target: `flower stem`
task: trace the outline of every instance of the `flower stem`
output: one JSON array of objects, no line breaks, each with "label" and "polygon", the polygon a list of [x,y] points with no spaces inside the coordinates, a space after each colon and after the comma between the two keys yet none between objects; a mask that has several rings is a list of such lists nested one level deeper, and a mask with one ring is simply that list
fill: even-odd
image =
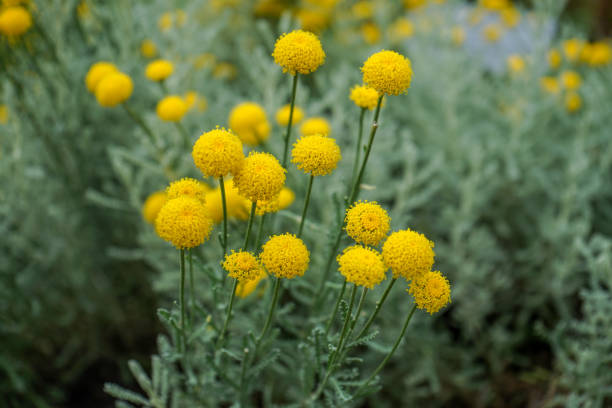
[{"label": "flower stem", "polygon": [[258,231],[256,237],[256,238],[255,246],[256,252],[259,247],[261,243],[261,241],[263,237],[264,224],[267,213],[265,213],[260,216],[258,226]]},{"label": "flower stem", "polygon": [[359,387],[355,393],[352,398],[358,397],[360,393],[378,374],[384,367],[388,361],[389,361],[399,345],[402,339],[414,313],[416,309],[416,303],[412,308],[409,314],[406,319],[402,329],[395,343],[392,348],[384,359],[376,369],[366,381]]},{"label": "flower stem", "polygon": [[378,120],[381,108],[382,102],[384,96],[380,96],[377,105],[374,118],[372,124],[368,144],[365,153],[364,159],[357,177],[354,181],[351,193],[349,197],[348,205],[350,205],[354,202],[358,195],[360,190],[360,186],[371,150],[376,132],[379,126],[378,124]]},{"label": "flower stem", "polygon": [[227,212],[226,195],[224,182],[223,177],[219,177],[219,182],[221,193],[222,202],[223,216],[223,251],[224,257],[227,253],[227,232],[228,228],[227,223]]},{"label": "flower stem", "polygon": [[183,137],[185,148],[189,148],[191,145],[191,141],[188,133],[184,126],[179,122],[174,122],[182,137]]},{"label": "flower stem", "polygon": [[185,348],[185,329],[186,331],[185,322],[185,303],[184,299],[185,283],[185,250],[180,248],[180,282],[179,297],[181,318],[180,323],[181,323],[181,327],[183,334],[183,343]]},{"label": "flower stem", "polygon": [[363,287],[362,292],[354,318],[351,323],[347,337],[349,339],[355,326],[363,307],[367,293],[368,293],[368,289],[367,287]]},{"label": "flower stem", "polygon": [[261,333],[259,337],[256,341],[256,345],[259,346],[261,342],[264,338],[268,331],[272,321],[275,309],[277,304],[279,293],[281,278],[276,277],[273,292],[273,296],[269,311],[263,328]]},{"label": "flower stem", "polygon": [[221,345],[230,322],[233,305],[235,298],[236,289],[238,284],[238,280],[234,278],[234,282],[231,291],[230,299],[228,305],[225,321],[218,339],[217,344],[217,348]]},{"label": "flower stem", "polygon": [[251,233],[254,217],[255,215],[257,202],[253,200],[250,213],[244,242],[243,246],[243,250],[248,250],[248,248],[249,238]]},{"label": "flower stem", "polygon": [[375,310],[367,321],[364,326],[356,337],[355,339],[357,340],[364,336],[376,317],[379,312],[389,293],[391,289],[397,281],[397,278],[393,278],[385,290],[379,301],[376,303]]},{"label": "flower stem", "polygon": [[328,320],[325,332],[326,337],[332,325],[335,317],[337,313],[339,306],[340,303],[343,297],[346,287],[347,282],[346,279],[345,279],[338,297],[333,311]]},{"label": "flower stem", "polygon": [[310,175],[307,191],[303,208],[300,222],[298,230],[297,237],[300,238],[302,234],[307,211],[309,203],[314,179],[314,175]]},{"label": "flower stem", "polygon": [[193,263],[192,254],[192,250],[190,249],[189,248],[188,253],[189,272],[190,278],[190,309],[191,307],[190,316],[190,327],[192,323],[192,322],[191,318],[195,310],[195,299],[194,278]]},{"label": "flower stem", "polygon": [[357,142],[353,169],[352,174],[352,181],[354,181],[357,175],[358,170],[358,166],[360,159],[362,147],[363,125],[364,118],[366,110],[366,108],[361,108],[360,116],[359,121],[359,126]]},{"label": "flower stem", "polygon": [[152,131],[140,116],[140,115],[133,110],[127,103],[123,103],[122,106],[127,113],[134,122],[148,135],[153,146],[157,147],[156,139]]},{"label": "flower stem", "polygon": [[293,82],[291,99],[290,106],[289,118],[287,126],[282,164],[283,168],[286,168],[288,155],[288,148],[291,135],[292,126],[293,122],[293,117],[295,102],[296,93],[298,80],[298,75],[297,71],[293,77]]}]

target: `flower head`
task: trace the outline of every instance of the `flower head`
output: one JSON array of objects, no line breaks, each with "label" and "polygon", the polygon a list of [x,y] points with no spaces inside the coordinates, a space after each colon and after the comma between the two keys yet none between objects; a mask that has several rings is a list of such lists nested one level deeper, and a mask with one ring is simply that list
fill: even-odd
[{"label": "flower head", "polygon": [[156,112],[159,118],[165,121],[174,122],[180,121],[187,111],[188,107],[184,99],[180,97],[175,95],[170,95],[172,96],[167,96],[158,102],[156,109]]},{"label": "flower head", "polygon": [[393,277],[403,276],[407,280],[411,280],[431,270],[434,260],[435,254],[433,250],[434,244],[423,235],[409,229],[393,232],[387,239],[383,245],[382,254],[385,264],[392,269]]},{"label": "flower head", "polygon": [[600,41],[592,44],[591,47],[591,52],[587,61],[590,66],[596,67],[603,66],[609,64],[612,60],[612,47],[608,43]]},{"label": "flower head", "polygon": [[310,32],[300,30],[296,30],[282,35],[277,39],[272,55],[276,64],[280,65],[283,69],[283,72],[288,72],[293,75],[297,73],[304,74],[308,74],[315,71],[318,67],[324,63],[325,55],[320,41],[316,35]]},{"label": "flower head", "polygon": [[250,146],[255,146],[267,140],[270,132],[270,125],[267,119],[265,111],[259,104],[252,102],[246,102],[238,105],[231,110],[229,117],[229,126],[236,134],[242,142]]},{"label": "flower head", "polygon": [[166,202],[167,200],[167,195],[165,191],[158,191],[149,195],[145,201],[142,208],[142,214],[144,219],[149,223],[153,224],[159,212]]},{"label": "flower head", "polygon": [[258,276],[254,279],[246,281],[239,281],[236,290],[236,295],[241,298],[245,298],[252,294],[255,290],[261,281],[267,277],[267,275],[262,267]]},{"label": "flower head", "polygon": [[166,191],[168,200],[169,200],[183,196],[189,196],[197,199],[203,203],[205,202],[205,195],[210,191],[210,187],[201,181],[191,178],[182,178],[182,179],[172,182],[168,187]]},{"label": "flower head", "polygon": [[561,53],[556,49],[552,49],[548,51],[547,56],[548,63],[551,68],[554,69],[558,68],[561,65],[562,59]]},{"label": "flower head", "polygon": [[292,234],[286,233],[285,234],[272,236],[262,247],[260,258],[263,264],[268,271],[277,277],[290,279],[298,276],[302,276],[307,269],[309,264],[310,256],[308,249],[301,239]]},{"label": "flower head", "polygon": [[201,171],[206,176],[217,178],[225,176],[230,173],[235,174],[243,164],[244,158],[243,150],[241,141],[230,131],[223,128],[216,128],[216,129],[203,133],[195,143],[192,152],[192,156],[196,165]]},{"label": "flower head", "polygon": [[262,267],[257,258],[252,253],[244,251],[240,251],[236,252],[232,251],[232,253],[225,256],[225,259],[222,263],[223,268],[227,271],[229,276],[240,281],[250,281],[258,278],[261,274]]},{"label": "flower head", "polygon": [[574,91],[569,91],[565,97],[565,105],[566,109],[569,113],[573,113],[577,111],[581,108],[582,104],[582,99],[578,93]]},{"label": "flower head", "polygon": [[348,282],[371,289],[385,279],[385,274],[386,268],[379,252],[359,245],[355,245],[347,248],[337,258],[340,273],[345,277]]},{"label": "flower head", "polygon": [[152,81],[162,81],[169,77],[173,73],[174,67],[170,61],[162,59],[158,59],[148,64],[145,70],[145,76]]},{"label": "flower head", "polygon": [[540,77],[540,82],[541,88],[545,91],[550,94],[558,94],[560,91],[559,81],[554,77],[549,76],[545,76],[541,78]]},{"label": "flower head", "polygon": [[378,245],[383,238],[387,235],[390,227],[390,218],[385,210],[375,202],[359,201],[347,210],[345,220],[347,234],[358,243],[374,246]]},{"label": "flower head", "polygon": [[279,210],[281,210],[287,208],[294,202],[295,198],[295,194],[291,189],[287,187],[283,187],[280,192],[278,197],[279,201]]},{"label": "flower head", "polygon": [[267,213],[273,213],[279,211],[280,207],[279,200],[280,192],[275,196],[268,200],[257,201],[256,214],[261,216]]},{"label": "flower head", "polygon": [[522,73],[525,69],[526,64],[524,59],[519,55],[515,54],[508,56],[507,63],[508,69],[513,73],[517,74]]},{"label": "flower head", "polygon": [[431,314],[435,313],[451,302],[450,283],[439,271],[428,271],[421,276],[416,278],[412,281],[408,292],[413,295],[417,307],[426,311]]},{"label": "flower head", "polygon": [[143,40],[140,47],[140,51],[143,57],[147,58],[151,58],[155,57],[157,53],[157,49],[155,44],[152,40],[148,39],[144,39],[146,40]]},{"label": "flower head", "polygon": [[202,203],[198,200],[192,197],[186,196],[182,196],[168,201],[160,210],[155,222],[158,235],[165,240],[170,242],[178,249],[193,248],[203,243],[209,238],[213,223],[211,219],[207,216],[206,211]]},{"label": "flower head", "polygon": [[262,201],[269,200],[280,192],[285,182],[285,170],[274,156],[268,153],[255,152],[251,152],[245,160],[243,165],[239,172],[234,175],[234,182],[238,189],[240,194],[252,201]]},{"label": "flower head", "polygon": [[[226,200],[226,205],[228,218],[233,218],[241,220],[247,220],[250,212],[251,202],[247,199],[239,194],[238,190],[234,185],[233,180],[229,179],[224,181]],[[206,193],[205,198],[205,205],[208,215],[212,218],[215,223],[220,223],[223,217],[222,197],[220,187],[218,187],[213,190]]]},{"label": "flower head", "polygon": [[492,23],[485,26],[482,32],[484,39],[488,42],[492,43],[496,43],[500,38],[502,34],[502,30],[500,26],[498,24]]},{"label": "flower head", "polygon": [[412,70],[410,60],[394,51],[383,50],[372,55],[366,60],[361,69],[363,76],[363,82],[368,86],[374,88],[381,94],[394,95],[398,95],[405,92],[410,86],[412,77]]},{"label": "flower head", "polygon": [[465,41],[466,34],[464,29],[460,26],[454,26],[451,31],[451,41],[452,41],[454,45],[458,46],[462,45]]},{"label": "flower head", "polygon": [[565,40],[562,44],[563,53],[568,61],[573,62],[577,61],[584,45],[584,41],[577,38],[573,38],[571,39]]},{"label": "flower head", "polygon": [[29,11],[20,6],[10,6],[0,10],[0,33],[7,36],[15,37],[20,36],[27,32],[32,25],[32,17]]},{"label": "flower head", "polygon": [[85,78],[85,82],[88,90],[93,93],[100,82],[103,78],[109,74],[119,72],[118,68],[113,64],[109,62],[100,61],[93,64],[88,71]]},{"label": "flower head", "polygon": [[571,90],[575,90],[579,88],[582,82],[580,75],[576,72],[571,70],[567,70],[562,73],[560,79],[565,89]]},{"label": "flower head", "polygon": [[133,89],[133,82],[129,76],[120,72],[105,75],[95,88],[95,95],[99,104],[104,107],[113,107],[126,101],[131,96]]},{"label": "flower head", "polygon": [[371,110],[375,108],[377,104],[379,97],[378,91],[376,89],[363,85],[359,86],[359,85],[352,88],[350,94],[350,98],[358,107]]},{"label": "flower head", "polygon": [[341,158],[341,153],[339,147],[334,139],[318,134],[307,136],[302,137],[293,145],[291,162],[297,164],[297,167],[305,173],[315,176],[320,176],[330,174],[336,167]]},{"label": "flower head", "polygon": [[[290,110],[290,105],[288,104],[279,109],[276,113],[276,120],[278,124],[282,126],[286,126],[289,122]],[[303,119],[304,113],[302,109],[296,106],[294,106],[292,121],[292,125],[299,123]]]},{"label": "flower head", "polygon": [[331,132],[331,127],[328,121],[321,117],[315,117],[307,119],[303,122],[300,128],[300,132],[302,136],[307,136],[315,134],[320,134],[324,136],[329,136]]}]

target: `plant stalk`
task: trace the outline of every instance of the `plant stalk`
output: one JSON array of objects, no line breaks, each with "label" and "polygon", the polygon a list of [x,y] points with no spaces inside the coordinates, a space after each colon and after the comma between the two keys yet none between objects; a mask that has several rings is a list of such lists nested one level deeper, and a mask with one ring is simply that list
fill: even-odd
[{"label": "plant stalk", "polygon": [[223,215],[223,251],[224,257],[227,253],[227,233],[228,229],[227,220],[227,213],[226,194],[224,182],[223,177],[219,177],[219,184],[221,192],[222,203]]},{"label": "plant stalk", "polygon": [[314,175],[310,175],[304,204],[301,218],[298,230],[297,237],[300,238],[302,234],[303,230],[304,222],[305,224],[306,215],[309,204],[312,188],[313,183],[314,179]]},{"label": "plant stalk", "polygon": [[376,304],[374,311],[367,321],[364,326],[356,337],[355,339],[357,340],[364,336],[371,325],[377,316],[391,289],[397,281],[397,278],[393,278],[385,290],[379,301]]},{"label": "plant stalk", "polygon": [[292,130],[295,101],[298,79],[298,75],[297,71],[293,77],[292,93],[291,97],[289,119],[286,131],[283,159],[282,164],[283,168],[286,168],[288,155],[288,148]]}]

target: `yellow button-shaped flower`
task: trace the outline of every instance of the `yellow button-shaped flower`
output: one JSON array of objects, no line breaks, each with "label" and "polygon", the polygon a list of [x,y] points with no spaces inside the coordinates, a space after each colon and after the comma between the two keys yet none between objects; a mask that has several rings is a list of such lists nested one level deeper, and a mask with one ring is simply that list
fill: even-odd
[{"label": "yellow button-shaped flower", "polygon": [[318,134],[301,137],[294,145],[291,153],[292,157],[291,162],[296,164],[299,169],[308,174],[315,176],[321,176],[329,174],[336,168],[338,163],[341,159],[341,153],[339,147],[334,139]]},{"label": "yellow button-shaped flower", "polygon": [[239,170],[243,163],[244,157],[242,144],[236,135],[225,129],[221,128],[217,128],[208,132],[203,133],[195,143],[192,151],[192,155],[195,164],[205,176],[219,178],[227,175],[230,173],[234,174]]},{"label": "yellow button-shaped flower", "polygon": [[269,200],[276,196],[281,190],[285,181],[285,170],[274,156],[268,153],[255,152],[251,152],[244,162],[240,170],[234,177],[234,182],[238,189],[240,194],[252,201],[261,201]]},{"label": "yellow button-shaped flower", "polygon": [[346,248],[337,258],[339,266],[339,272],[345,277],[348,282],[371,289],[385,279],[385,273],[386,269],[381,255],[375,250],[358,245]]},{"label": "yellow button-shaped flower", "polygon": [[433,250],[434,244],[423,235],[409,229],[393,232],[387,239],[383,246],[382,253],[385,264],[392,269],[394,279],[401,276],[407,280],[411,280],[422,275],[430,270],[434,262],[434,258],[435,254]]},{"label": "yellow button-shaped flower", "polygon": [[379,98],[379,94],[377,90],[373,88],[366,86],[360,85],[362,86],[356,86],[352,88],[350,94],[350,98],[358,107],[370,110],[372,110],[376,107]]},{"label": "yellow button-shaped flower", "polygon": [[168,201],[159,212],[156,219],[156,230],[159,236],[165,240],[170,242],[178,249],[192,248],[200,245],[208,239],[213,226],[212,220],[207,216],[206,211],[202,203],[198,200],[192,197],[186,196],[182,196]]},{"label": "yellow button-shaped flower", "polygon": [[428,271],[421,276],[416,278],[412,281],[408,292],[413,295],[417,307],[426,311],[431,314],[435,313],[451,302],[451,291],[449,281],[438,271]]},{"label": "yellow button-shaped flower", "polygon": [[230,113],[229,118],[229,126],[236,134],[242,142],[250,146],[255,146],[267,140],[270,132],[270,125],[267,119],[265,111],[259,104],[252,102],[244,102],[234,107]]},{"label": "yellow button-shaped flower", "polygon": [[166,97],[159,101],[156,108],[156,112],[159,118],[165,121],[174,122],[180,121],[188,110],[188,106],[183,98],[175,95],[171,95]]},{"label": "yellow button-shaped flower", "polygon": [[145,76],[149,79],[153,81],[161,81],[167,78],[172,74],[174,70],[174,66],[170,61],[162,59],[158,59],[148,64],[145,70]]},{"label": "yellow button-shaped flower", "polygon": [[307,136],[316,134],[320,134],[324,136],[329,136],[331,132],[331,127],[329,123],[325,118],[319,117],[313,117],[308,119],[303,122],[300,128],[300,132],[302,136]]},{"label": "yellow button-shaped flower", "polygon": [[118,68],[113,64],[109,62],[101,61],[93,64],[88,71],[85,78],[85,82],[88,90],[93,93],[100,82],[103,78],[110,74],[119,72]]},{"label": "yellow button-shaped flower", "polygon": [[142,214],[144,219],[149,223],[154,224],[156,218],[159,212],[166,202],[167,200],[167,196],[165,191],[158,191],[149,195],[145,201],[142,208]]},{"label": "yellow button-shaped flower", "polygon": [[0,33],[7,36],[20,36],[27,32],[32,25],[32,17],[28,10],[20,6],[13,6],[11,7],[7,7],[0,11]]},{"label": "yellow button-shaped flower", "polygon": [[363,76],[363,82],[369,86],[375,89],[381,94],[394,95],[398,95],[405,92],[410,86],[412,77],[412,70],[410,60],[394,51],[383,50],[372,55],[366,60],[361,69]]},{"label": "yellow button-shaped flower", "polygon": [[[279,109],[276,113],[275,117],[278,124],[282,126],[286,126],[289,122],[290,110],[290,105],[288,104]],[[303,119],[304,115],[303,110],[297,106],[294,106],[292,121],[292,126],[298,123]]]},{"label": "yellow button-shaped flower", "polygon": [[375,202],[359,201],[346,211],[345,223],[346,223],[345,229],[350,237],[357,242],[367,245],[375,246],[379,244],[382,239],[386,236],[390,228],[390,218],[385,210]]},{"label": "yellow button-shaped flower", "polygon": [[277,277],[291,279],[298,276],[302,276],[307,269],[309,264],[310,256],[308,249],[301,239],[292,234],[287,233],[285,234],[272,236],[263,246],[260,258],[263,264],[268,271]]},{"label": "yellow button-shaped flower", "polygon": [[308,74],[315,71],[325,60],[325,55],[319,38],[313,33],[301,30],[296,30],[289,33],[285,33],[277,39],[272,56],[275,62],[283,68],[283,72],[288,72],[293,75],[297,73],[304,74]]},{"label": "yellow button-shaped flower", "polygon": [[108,107],[113,107],[126,101],[131,96],[133,89],[133,82],[129,76],[120,72],[116,72],[105,76],[96,87],[95,92],[96,99],[101,106]]}]

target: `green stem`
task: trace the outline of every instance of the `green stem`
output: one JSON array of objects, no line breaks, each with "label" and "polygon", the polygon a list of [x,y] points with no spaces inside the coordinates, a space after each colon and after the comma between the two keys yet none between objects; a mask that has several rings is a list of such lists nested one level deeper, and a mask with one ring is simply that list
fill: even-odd
[{"label": "green stem", "polygon": [[288,155],[288,148],[291,135],[292,126],[293,122],[293,117],[295,102],[296,93],[298,80],[298,75],[297,71],[293,77],[293,82],[291,99],[290,106],[289,120],[287,126],[282,164],[283,168],[286,168]]},{"label": "green stem", "polygon": [[352,320],[348,335],[347,337],[349,338],[353,331],[355,326],[363,307],[368,290],[368,288],[364,286],[362,290],[362,292],[355,315],[354,319]]},{"label": "green stem", "polygon": [[368,320],[355,339],[357,340],[364,336],[378,314],[390,291],[396,282],[398,278],[393,278],[387,287],[380,299],[376,304],[374,311]]},{"label": "green stem", "polygon": [[195,310],[195,298],[194,279],[193,262],[192,255],[192,251],[191,248],[188,252],[189,273],[190,275],[190,305],[191,309],[190,314],[190,327],[192,323],[191,318]]},{"label": "green stem", "polygon": [[234,281],[231,292],[230,299],[228,305],[225,321],[218,339],[217,344],[217,348],[221,345],[230,322],[232,310],[235,298],[236,290],[238,284],[238,280],[234,278]]},{"label": "green stem", "polygon": [[181,318],[180,323],[181,321],[181,328],[183,332],[183,340],[185,343],[185,333],[186,329],[185,324],[185,303],[184,299],[185,279],[185,250],[180,248],[180,282],[179,297]]},{"label": "green stem", "polygon": [[256,237],[255,247],[256,251],[257,251],[261,243],[263,237],[264,223],[267,213],[265,213],[260,216],[258,226],[258,231]]},{"label": "green stem", "polygon": [[248,250],[248,245],[253,223],[253,220],[255,215],[257,202],[253,200],[250,213],[244,242],[243,246],[243,250]]},{"label": "green stem", "polygon": [[343,225],[341,225],[336,237],[335,243],[333,245],[328,257],[325,268],[318,286],[315,301],[314,303],[315,307],[318,307],[319,303],[324,297],[325,287],[325,283],[329,280],[329,276],[331,269],[331,267],[338,251],[343,234]]},{"label": "green stem", "polygon": [[352,174],[352,181],[354,181],[357,175],[358,168],[358,164],[360,160],[360,157],[362,148],[361,143],[362,145],[363,128],[363,124],[366,108],[362,108],[360,114],[358,135],[356,149],[354,163]]},{"label": "green stem", "polygon": [[352,398],[358,397],[360,393],[378,374],[384,367],[391,358],[394,353],[399,345],[402,339],[414,313],[416,309],[416,304],[415,304],[408,315],[401,331],[395,343],[390,351],[385,358],[376,369],[368,379],[359,387]]},{"label": "green stem", "polygon": [[274,313],[278,300],[281,278],[276,277],[275,283],[273,291],[273,296],[269,311],[262,332],[256,342],[257,348],[261,342],[264,338],[268,331],[272,321]]},{"label": "green stem", "polygon": [[378,121],[379,116],[381,108],[382,102],[384,96],[380,96],[377,105],[374,118],[372,124],[368,144],[365,153],[364,159],[357,177],[354,181],[351,193],[349,196],[349,200],[347,204],[350,205],[354,202],[358,195],[360,190],[360,186],[371,150],[376,132],[379,126]]},{"label": "green stem", "polygon": [[227,233],[228,229],[227,222],[227,213],[226,194],[224,182],[223,177],[219,177],[219,184],[221,192],[222,203],[223,215],[223,251],[224,257],[227,253]]},{"label": "green stem", "polygon": [[174,122],[176,126],[184,140],[184,142],[185,148],[189,148],[191,145],[191,141],[188,133],[184,126],[179,122]]},{"label": "green stem", "polygon": [[156,139],[152,131],[146,124],[139,114],[138,114],[126,103],[121,104],[125,110],[133,121],[148,135],[153,146],[157,146]]},{"label": "green stem", "polygon": [[339,306],[340,303],[343,297],[346,287],[347,282],[345,278],[334,308],[333,311],[328,320],[325,332],[325,336],[327,336],[332,325],[338,310]]},{"label": "green stem", "polygon": [[298,230],[297,237],[300,238],[302,234],[304,224],[309,203],[314,179],[314,175],[310,175],[307,191],[303,208],[300,222]]}]

